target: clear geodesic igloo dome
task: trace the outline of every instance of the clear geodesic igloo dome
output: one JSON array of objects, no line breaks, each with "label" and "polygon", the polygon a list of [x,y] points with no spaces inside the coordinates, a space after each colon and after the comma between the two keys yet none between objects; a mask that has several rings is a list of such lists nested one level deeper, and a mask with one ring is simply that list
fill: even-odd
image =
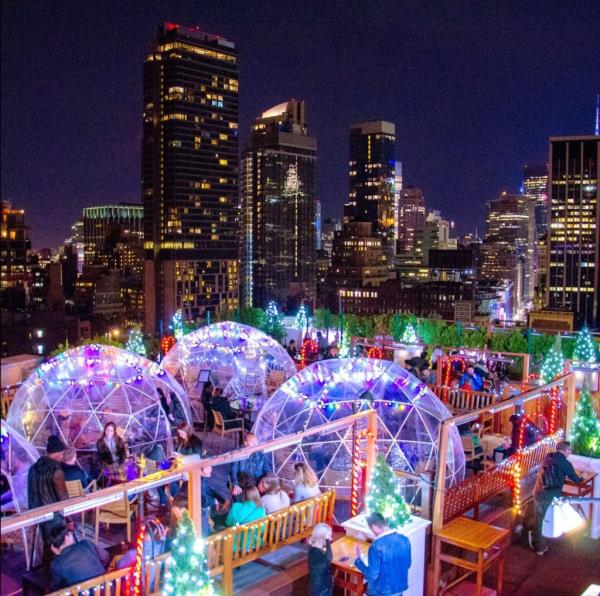
[{"label": "clear geodesic igloo dome", "polygon": [[29,467],[36,462],[39,457],[39,453],[30,443],[2,419],[0,431],[0,442],[1,472],[3,476],[2,513],[18,513],[28,508],[28,498],[27,489]]},{"label": "clear geodesic igloo dome", "polygon": [[171,395],[177,403],[180,416],[188,423],[191,419],[189,405],[183,389],[162,367],[146,358],[116,347],[101,345],[88,345],[78,347],[64,352],[40,366],[20,387],[10,408],[7,420],[10,425],[40,451],[45,451],[48,437],[53,434],[59,435],[65,444],[72,446],[79,452],[93,452],[106,424],[114,421],[118,432],[129,446],[130,453],[147,452],[154,444],[161,444],[168,454],[172,449],[170,424],[160,403],[160,392]]},{"label": "clear geodesic igloo dome", "polygon": [[178,340],[161,362],[161,366],[178,380],[184,387],[191,401],[200,397],[204,381],[210,380],[215,386],[223,387],[225,395],[239,399],[257,396],[266,398],[274,384],[278,385],[296,373],[296,366],[286,351],[276,340],[254,327],[234,322],[227,321],[209,325],[192,332]]},{"label": "clear geodesic igloo dome", "polygon": [[[360,358],[356,359],[335,359],[317,362],[300,371],[277,390],[259,413],[253,430],[261,442],[296,433],[368,408],[374,408],[378,414],[377,448],[394,469],[417,474],[435,470],[438,453],[439,428],[442,421],[451,416],[450,412],[425,385],[406,370],[391,362],[377,359]],[[288,480],[293,479],[293,464],[301,460],[310,465],[318,475],[321,488],[333,488],[342,492],[349,490],[352,458],[352,426],[334,432],[310,436],[287,448],[274,452],[274,469],[279,476]],[[451,428],[447,464],[447,485],[450,486],[463,479],[465,470],[464,454],[458,431]],[[366,428],[366,419],[358,422],[359,429]]]}]

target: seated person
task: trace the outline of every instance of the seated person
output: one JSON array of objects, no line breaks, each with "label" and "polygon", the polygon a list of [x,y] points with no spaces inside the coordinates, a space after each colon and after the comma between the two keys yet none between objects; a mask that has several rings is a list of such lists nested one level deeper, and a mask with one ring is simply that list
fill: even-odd
[{"label": "seated person", "polygon": [[178,424],[174,445],[175,451],[181,455],[186,455],[197,454],[202,455],[202,442],[194,433],[191,425],[185,422]]},{"label": "seated person", "polygon": [[51,579],[50,590],[55,590],[73,585],[104,574],[108,560],[108,555],[105,550],[98,549],[94,543],[88,540],[75,541],[73,534],[68,528],[64,519],[59,518],[47,531],[46,537],[51,550],[55,556],[51,563]]},{"label": "seated person", "polygon": [[[256,486],[264,476],[273,472],[271,457],[260,451],[253,453],[245,459],[237,461],[232,463],[230,471],[230,483],[232,494],[236,497],[242,493],[242,489],[249,485]],[[244,444],[245,447],[252,447],[258,444],[256,436],[251,433],[245,435]]]},{"label": "seated person", "polygon": [[170,525],[167,534],[165,549],[166,551],[171,550],[173,541],[176,535],[178,526],[182,519],[185,511],[189,513],[188,506],[188,499],[185,491],[177,494],[173,499],[171,506],[171,510]]},{"label": "seated person", "polygon": [[201,481],[201,505],[202,509],[201,530],[202,536],[206,536],[212,533],[214,529],[214,524],[211,513],[214,506],[217,514],[228,501],[222,494],[215,490],[210,480],[212,473],[212,466],[206,466],[200,469]]},{"label": "seated person", "polygon": [[317,476],[310,466],[303,462],[294,463],[294,492],[293,503],[320,495],[320,490],[318,484],[318,480]]},{"label": "seated person", "polygon": [[426,384],[430,384],[434,383],[434,378],[432,374],[430,368],[426,367],[422,369],[420,376],[421,381]]},{"label": "seated person", "polygon": [[171,411],[172,404],[171,397],[167,397],[164,392],[161,388],[157,387],[157,392],[159,396],[160,400],[161,406],[167,418],[171,424],[174,424],[175,420],[173,415]]},{"label": "seated person", "polygon": [[483,381],[479,375],[475,371],[473,366],[469,365],[466,372],[461,376],[459,385],[461,389],[477,391],[481,391],[483,388]]},{"label": "seated person", "polygon": [[498,463],[509,457],[513,453],[511,437],[505,436],[501,444],[495,447],[493,451],[493,462]]},{"label": "seated person", "polygon": [[[266,516],[266,511],[262,505],[258,489],[254,486],[247,486],[242,493],[242,501],[233,503],[226,518],[225,523],[228,528],[258,520]],[[253,532],[248,532],[247,537],[246,548],[253,548],[258,533],[258,529]],[[235,541],[232,548],[237,549]]]},{"label": "seated person", "polygon": [[298,353],[295,340],[291,339],[287,348],[287,352],[290,357],[295,360],[297,358],[298,354]]},{"label": "seated person", "polygon": [[98,440],[96,444],[98,457],[100,461],[103,465],[123,464],[127,456],[127,449],[123,440],[118,434],[115,422],[109,422],[105,425],[102,436]]},{"label": "seated person", "polygon": [[211,403],[211,409],[215,412],[219,412],[223,418],[225,429],[241,428],[242,422],[247,433],[251,430],[251,423],[247,420],[233,420],[240,417],[240,412],[232,408],[230,402],[223,394],[223,390],[220,388],[215,388],[214,394]]},{"label": "seated person", "polygon": [[267,514],[286,508],[290,506],[290,499],[287,493],[281,488],[281,484],[279,478],[273,474],[267,474],[261,481],[259,487],[259,491],[263,493],[261,497],[261,502]]},{"label": "seated person", "polygon": [[67,448],[64,452],[63,460],[60,464],[64,472],[65,480],[68,481],[73,481],[80,480],[82,488],[86,488],[92,480],[86,471],[78,463],[76,455],[76,451],[72,448]]}]

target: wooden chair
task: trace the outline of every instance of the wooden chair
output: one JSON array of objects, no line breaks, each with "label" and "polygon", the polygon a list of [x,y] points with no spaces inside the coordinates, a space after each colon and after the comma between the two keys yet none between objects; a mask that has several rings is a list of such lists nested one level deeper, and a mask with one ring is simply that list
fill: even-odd
[{"label": "wooden chair", "polygon": [[271,371],[268,378],[267,383],[267,391],[269,395],[277,389],[281,385],[285,382],[285,371]]},{"label": "wooden chair", "polygon": [[99,536],[99,526],[101,522],[106,524],[107,527],[112,524],[126,524],[127,528],[127,541],[131,543],[131,522],[132,518],[135,513],[135,508],[134,506],[137,502],[137,495],[130,501],[127,497],[100,507],[96,508],[95,533],[95,541],[98,542]]},{"label": "wooden chair", "polygon": [[227,433],[241,433],[241,439],[238,434],[238,440],[242,441],[245,435],[244,422],[243,418],[239,417],[226,422],[239,422],[241,426],[232,428],[226,428],[225,423],[222,416],[220,412],[213,410],[214,418],[215,419],[214,426],[214,431],[221,434],[219,435],[223,438]]},{"label": "wooden chair", "polygon": [[476,453],[476,447],[473,435],[469,434],[470,435],[461,435],[461,440],[463,448],[465,455],[465,464],[480,459],[483,455],[483,453]]},{"label": "wooden chair", "polygon": [[[73,481],[65,481],[67,491],[69,498],[81,497],[82,496],[91,490],[96,490],[96,480],[92,480],[89,485],[84,488],[83,487],[80,480],[75,480]],[[85,511],[81,511],[81,532],[83,538],[86,534],[85,525]],[[97,516],[97,509],[96,514]]]}]

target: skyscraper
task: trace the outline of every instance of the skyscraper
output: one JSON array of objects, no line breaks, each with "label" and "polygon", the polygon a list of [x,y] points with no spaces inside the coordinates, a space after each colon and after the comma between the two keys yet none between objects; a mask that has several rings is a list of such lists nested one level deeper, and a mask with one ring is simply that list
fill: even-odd
[{"label": "skyscraper", "polygon": [[154,47],[145,58],[143,87],[144,99],[142,156],[142,186],[144,211],[145,287],[145,322],[147,331],[166,329],[173,314],[180,308],[186,320],[204,318],[206,311],[223,312],[238,307],[238,224],[236,216],[238,205],[237,173],[238,163],[238,59],[235,44],[220,37],[166,22],[158,29]]},{"label": "skyscraper", "polygon": [[424,227],[426,220],[426,211],[425,200],[420,188],[408,187],[399,191],[398,226],[398,253],[411,253],[415,247],[415,235],[416,231]]},{"label": "skyscraper", "polygon": [[523,307],[533,299],[535,278],[534,272],[535,230],[534,201],[522,195],[503,192],[499,198],[487,203],[487,233],[485,243],[482,273],[485,278],[510,280],[514,281],[516,307]]},{"label": "skyscraper", "polygon": [[523,176],[523,195],[533,201],[535,206],[536,233],[538,238],[547,232],[548,212],[548,193],[547,189],[548,181],[548,169],[546,165],[525,165]]},{"label": "skyscraper", "polygon": [[373,234],[381,239],[386,260],[389,268],[393,268],[396,249],[398,218],[398,194],[401,188],[401,164],[396,162],[395,147],[395,124],[388,122],[376,120],[353,125],[350,130],[349,199],[344,208],[344,221],[368,222],[372,224]]},{"label": "skyscraper", "polygon": [[243,156],[241,192],[242,200],[242,303],[247,306],[265,307],[271,299],[294,308],[302,299],[311,302],[316,298],[316,236],[317,214],[316,185],[316,138],[309,136],[305,120],[304,102],[292,99],[266,111],[253,123],[248,146]]},{"label": "skyscraper", "polygon": [[576,326],[586,323],[592,328],[598,328],[600,324],[600,192],[598,184],[600,176],[600,136],[551,137],[549,146],[550,208],[548,298],[550,307],[567,309],[574,312]]}]

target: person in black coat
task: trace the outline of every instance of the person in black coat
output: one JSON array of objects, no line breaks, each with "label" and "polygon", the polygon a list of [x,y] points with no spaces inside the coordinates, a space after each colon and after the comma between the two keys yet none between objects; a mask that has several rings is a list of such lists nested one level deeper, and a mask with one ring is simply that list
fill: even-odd
[{"label": "person in black coat", "polygon": [[195,454],[202,455],[202,441],[194,434],[193,429],[190,424],[184,422],[178,425],[174,445],[175,451],[181,455],[190,455]]},{"label": "person in black coat", "polygon": [[243,422],[245,429],[248,433],[251,429],[251,423],[247,420],[240,421],[233,419],[240,417],[240,412],[232,408],[228,399],[224,396],[221,388],[216,388],[211,403],[212,410],[221,414],[226,429],[237,428],[241,428],[240,422]]},{"label": "person in black coat", "polygon": [[332,531],[331,527],[324,523],[319,523],[314,528],[312,534],[308,540],[310,547],[308,553],[309,583],[309,592],[310,596],[331,596],[333,589],[332,560],[332,551],[331,547]]},{"label": "person in black coat", "polygon": [[206,421],[206,430],[211,431],[214,427],[214,416],[213,412],[211,408],[211,402],[213,395],[213,386],[211,382],[207,381],[204,385],[201,396],[201,402],[204,408],[204,413]]},{"label": "person in black coat", "polygon": [[63,462],[61,462],[61,466],[64,472],[66,482],[67,481],[72,481],[79,480],[84,489],[89,485],[92,480],[86,471],[78,464],[75,450],[71,448],[67,448],[64,453]]}]

